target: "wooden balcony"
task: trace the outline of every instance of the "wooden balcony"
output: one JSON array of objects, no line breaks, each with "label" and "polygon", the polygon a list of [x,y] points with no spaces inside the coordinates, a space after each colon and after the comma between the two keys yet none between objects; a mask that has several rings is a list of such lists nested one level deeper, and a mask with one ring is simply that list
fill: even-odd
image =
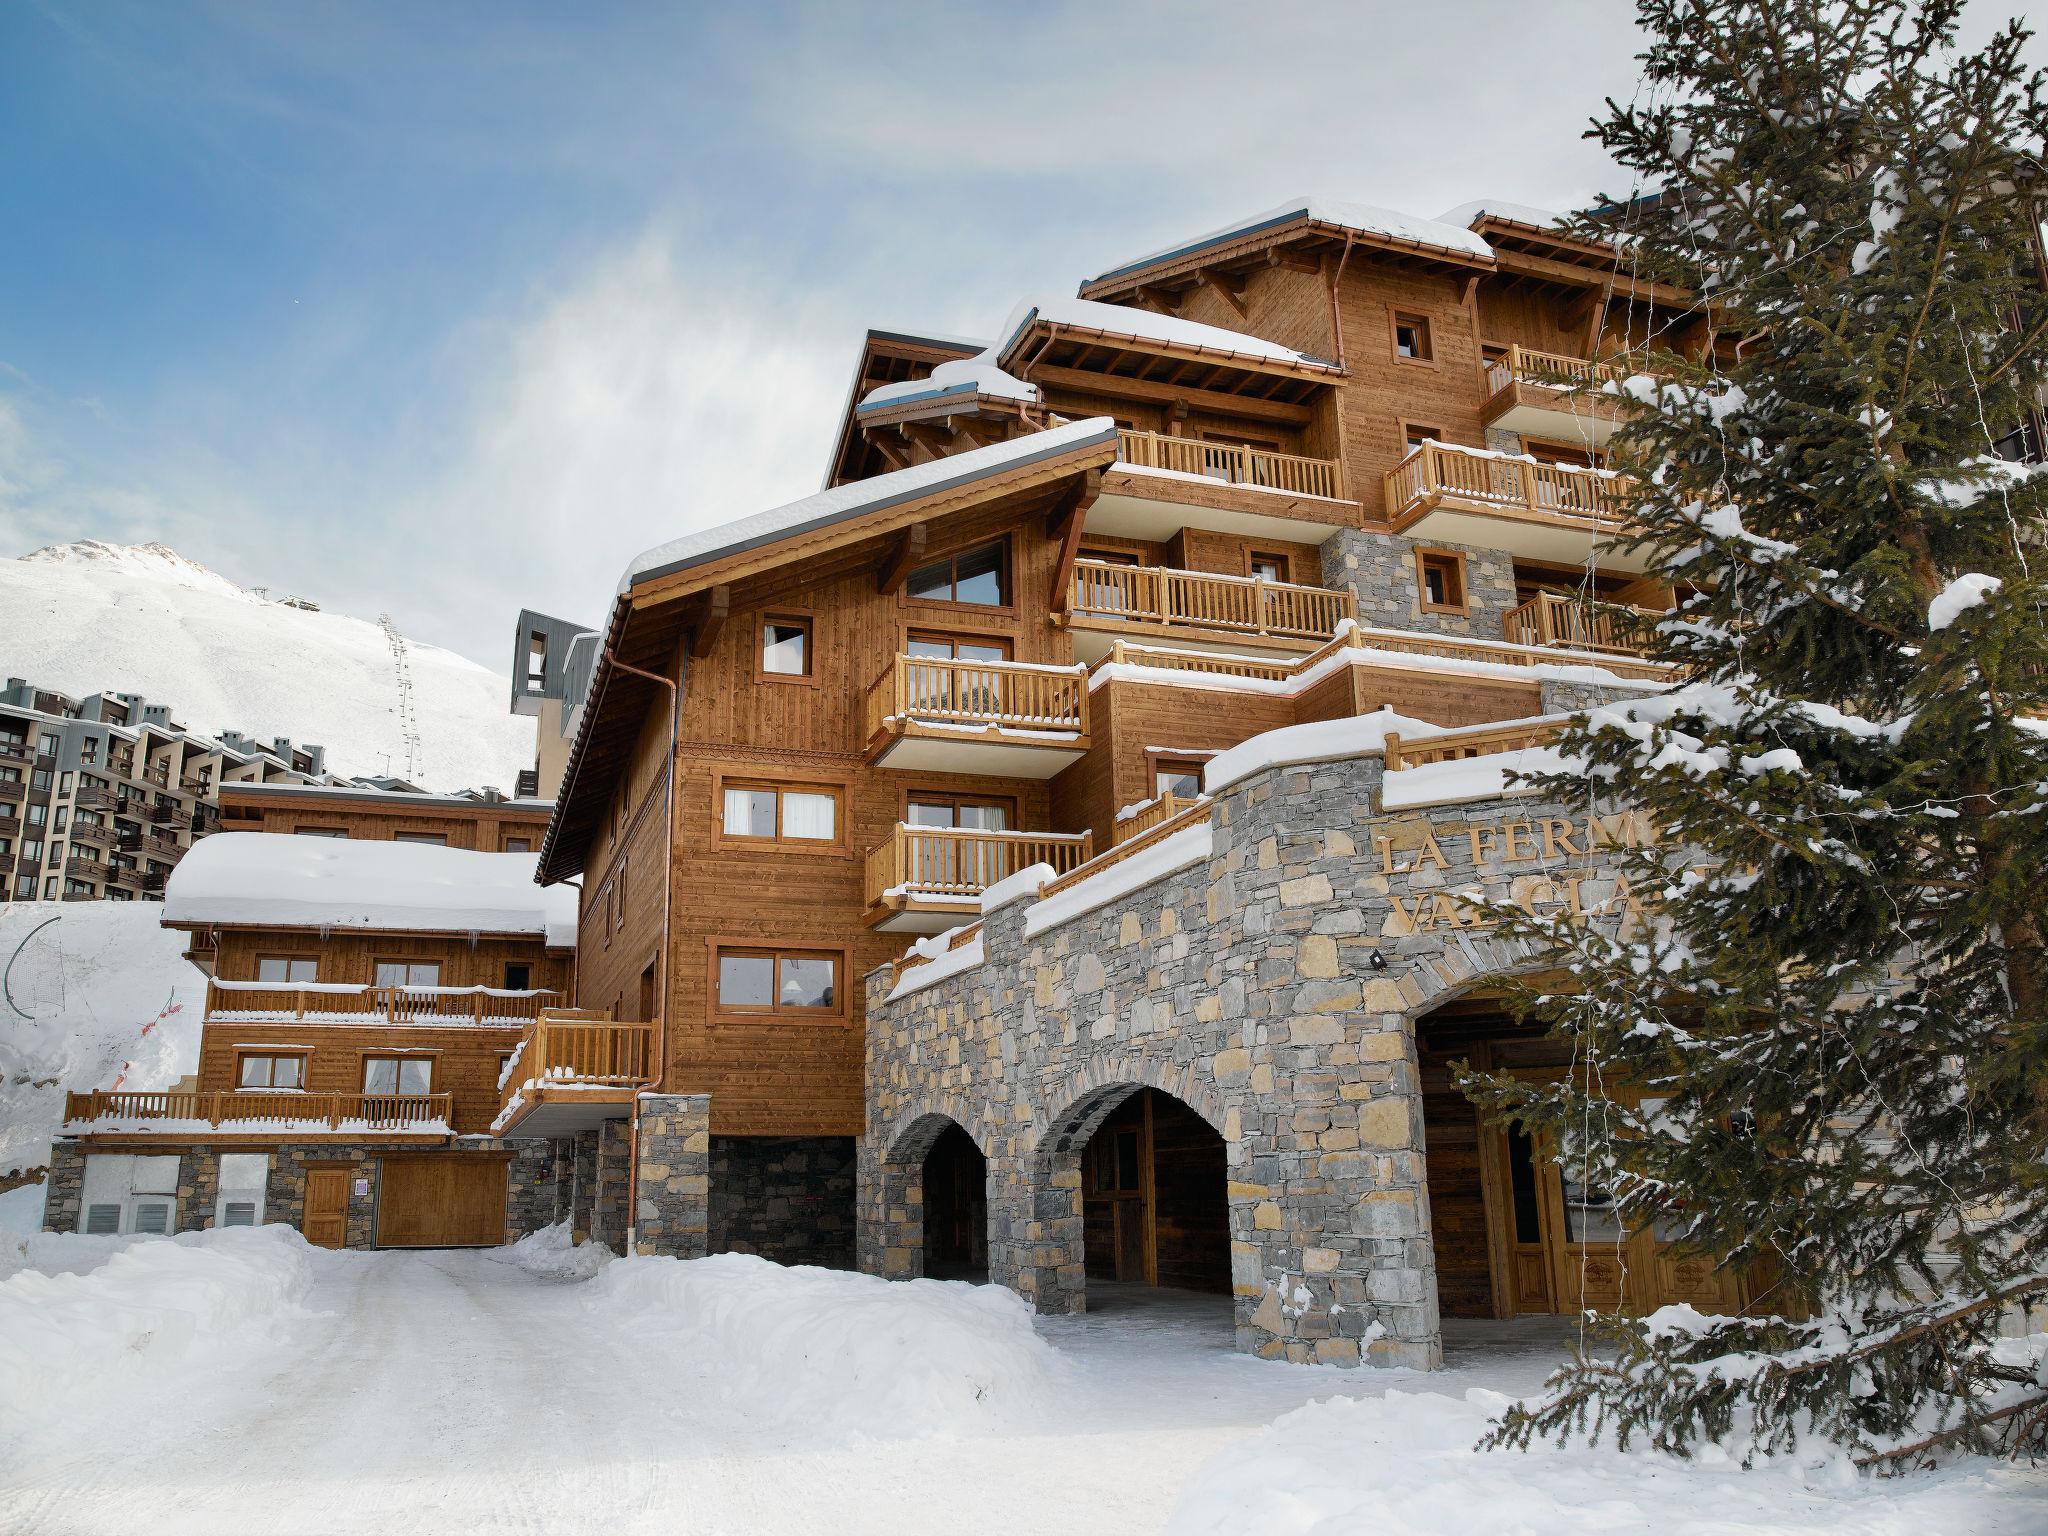
[{"label": "wooden balcony", "polygon": [[267,1090],[207,1092],[67,1092],[64,1134],[73,1136],[150,1135],[197,1137],[218,1134],[276,1137],[361,1135],[445,1138],[452,1135],[450,1095],[382,1095],[315,1093]]},{"label": "wooden balcony", "polygon": [[22,780],[0,780],[0,802],[19,803],[26,799],[26,783]]},{"label": "wooden balcony", "polygon": [[1326,641],[1357,610],[1352,592],[1251,578],[1156,567],[1126,566],[1094,559],[1077,559],[1069,592],[1066,622],[1075,634],[1076,656],[1092,663],[1106,654],[1117,638],[1168,638],[1188,643],[1299,653]]},{"label": "wooden balcony", "polygon": [[1601,389],[1626,377],[1634,370],[1613,364],[1515,346],[1483,365],[1484,385],[1487,397],[1480,410],[1483,425],[1531,437],[1597,449],[1604,447],[1625,410],[1626,398]]},{"label": "wooden balcony", "polygon": [[1088,696],[1084,668],[1009,662],[989,662],[897,656],[867,690],[864,705],[867,758],[872,764],[905,770],[972,773],[1035,779],[1050,778],[1084,754],[1088,746]]},{"label": "wooden balcony", "polygon": [[492,1126],[493,1134],[546,1137],[566,1135],[597,1127],[603,1121],[629,1117],[636,1094],[654,1080],[656,1024],[614,1021],[595,1011],[548,1008],[530,1024],[501,1080],[501,1109]]},{"label": "wooden balcony", "polygon": [[65,874],[72,877],[103,881],[109,877],[109,866],[105,861],[73,853],[67,856],[64,867]]},{"label": "wooden balcony", "polygon": [[1182,796],[1169,793],[1150,800],[1116,822],[1113,834],[1113,848],[1149,832],[1159,824],[1172,819],[1205,800],[1204,796]]},{"label": "wooden balcony", "polygon": [[1627,634],[1628,616],[1651,621],[1662,616],[1653,610],[1580,600],[1574,597],[1543,592],[1503,615],[1504,640],[1515,644],[1562,648],[1628,656],[1641,655],[1642,641]]},{"label": "wooden balcony", "polygon": [[1548,744],[1558,733],[1562,725],[1555,719],[1517,722],[1468,728],[1407,741],[1395,733],[1387,733],[1384,742],[1384,764],[1387,772],[1520,751]]},{"label": "wooden balcony", "polygon": [[866,890],[869,924],[881,932],[937,932],[978,915],[981,892],[1017,872],[1043,862],[1062,874],[1092,856],[1092,835],[921,827],[898,823],[889,839],[867,853]]},{"label": "wooden balcony", "polygon": [[69,830],[69,836],[74,844],[88,844],[100,847],[113,847],[117,840],[117,834],[111,826],[74,820]]},{"label": "wooden balcony", "polygon": [[1119,431],[1119,461],[1133,467],[1169,471],[1227,484],[1329,499],[1343,499],[1345,492],[1341,462],[1294,455],[1244,445],[1130,430]]},{"label": "wooden balcony", "polygon": [[1532,560],[1579,565],[1600,545],[1602,566],[1624,572],[1644,569],[1647,551],[1620,552],[1611,543],[1627,531],[1626,508],[1632,482],[1606,471],[1537,462],[1531,458],[1496,454],[1432,441],[1422,443],[1385,476],[1386,511],[1394,532],[1419,539],[1502,550]]},{"label": "wooden balcony", "polygon": [[392,987],[338,983],[293,987],[215,980],[208,986],[207,1015],[209,1022],[300,1022],[362,1026],[391,1025],[491,1025],[521,1029],[536,1019],[560,993],[547,989],[507,992],[479,987],[461,988]]}]

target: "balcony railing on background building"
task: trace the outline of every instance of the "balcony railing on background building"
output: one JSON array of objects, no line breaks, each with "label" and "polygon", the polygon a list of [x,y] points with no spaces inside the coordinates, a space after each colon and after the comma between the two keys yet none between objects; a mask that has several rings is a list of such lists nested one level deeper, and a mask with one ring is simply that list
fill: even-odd
[{"label": "balcony railing on background building", "polygon": [[450,1133],[451,1095],[382,1095],[230,1090],[211,1092],[71,1092],[66,1095],[66,1127],[83,1131],[137,1128],[174,1132],[204,1126],[240,1132],[259,1132],[276,1128],[313,1128],[415,1132],[445,1135]]},{"label": "balcony railing on background building", "polygon": [[1612,473],[1424,441],[1386,475],[1386,505],[1397,527],[1446,502],[1513,515],[1582,520],[1594,524],[1622,525],[1631,482]]},{"label": "balcony railing on background building", "polygon": [[1342,465],[1337,461],[1294,455],[1246,445],[1131,430],[1119,431],[1119,459],[1127,465],[1183,473],[1235,485],[1247,485],[1328,499],[1343,498]]},{"label": "balcony railing on background building", "polygon": [[1503,638],[1510,643],[1632,655],[1640,654],[1644,643],[1629,633],[1629,615],[1642,620],[1654,620],[1662,616],[1650,609],[1602,603],[1543,591],[1503,615]]},{"label": "balcony railing on background building", "polygon": [[335,1022],[355,1024],[493,1024],[521,1026],[537,1017],[558,992],[547,989],[504,990],[481,987],[404,987],[341,983],[311,984],[295,987],[259,982],[213,980],[208,987],[208,1016],[215,1019]]},{"label": "balcony railing on background building", "polygon": [[1618,382],[1632,371],[1617,365],[1511,345],[1504,354],[1487,360],[1484,366],[1485,387],[1489,398],[1518,383],[1567,389],[1594,388],[1609,382]]},{"label": "balcony railing on background building", "polygon": [[1092,835],[920,827],[897,823],[889,839],[869,851],[866,862],[866,892],[869,905],[880,904],[894,893],[903,896],[973,897],[1016,872],[1042,862],[1062,874],[1092,855]]}]

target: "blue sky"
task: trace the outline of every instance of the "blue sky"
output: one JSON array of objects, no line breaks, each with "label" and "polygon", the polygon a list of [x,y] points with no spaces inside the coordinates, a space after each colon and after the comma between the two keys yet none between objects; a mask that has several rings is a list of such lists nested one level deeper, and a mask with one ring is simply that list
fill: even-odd
[{"label": "blue sky", "polygon": [[399,624],[502,669],[520,603],[597,621],[624,562],[646,545],[804,494],[817,485],[864,324],[987,333],[1027,291],[1062,290],[1119,259],[1310,190],[1427,215],[1481,195],[1561,207],[1619,181],[1580,132],[1603,93],[1630,94],[1637,41],[1622,3],[965,5],[333,4],[7,1],[0,16],[0,557],[69,538],[161,539],[233,577]]}]

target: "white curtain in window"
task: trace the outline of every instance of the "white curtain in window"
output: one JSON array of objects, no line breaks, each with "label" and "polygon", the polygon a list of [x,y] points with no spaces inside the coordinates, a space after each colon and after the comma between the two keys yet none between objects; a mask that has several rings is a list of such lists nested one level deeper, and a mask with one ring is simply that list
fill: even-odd
[{"label": "white curtain in window", "polygon": [[835,801],[831,795],[795,792],[784,792],[782,799],[783,836],[790,838],[829,840],[835,836]]}]

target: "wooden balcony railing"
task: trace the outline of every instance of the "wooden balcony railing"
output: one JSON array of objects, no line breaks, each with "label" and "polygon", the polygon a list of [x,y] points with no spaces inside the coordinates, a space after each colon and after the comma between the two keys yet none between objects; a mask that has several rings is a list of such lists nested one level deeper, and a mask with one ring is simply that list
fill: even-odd
[{"label": "wooden balcony railing", "polygon": [[1561,728],[1558,720],[1511,722],[1495,726],[1484,726],[1404,741],[1398,734],[1388,733],[1385,738],[1384,767],[1388,771],[1518,751],[1548,743]]},{"label": "wooden balcony railing", "polygon": [[1353,593],[1301,585],[1159,567],[1128,566],[1081,558],[1075,564],[1069,600],[1070,615],[1098,620],[1111,619],[1167,628],[1298,639],[1324,639],[1356,613]]},{"label": "wooden balcony railing", "polygon": [[1627,478],[1603,471],[1552,464],[1427,441],[1422,443],[1385,476],[1386,505],[1396,530],[1445,502],[1517,516],[1621,526],[1631,485]]},{"label": "wooden balcony railing", "polygon": [[586,1010],[545,1010],[529,1026],[501,1080],[501,1108],[492,1129],[502,1131],[551,1087],[636,1089],[652,1081],[656,1025],[649,1022],[616,1022]]},{"label": "wooden balcony railing", "polygon": [[1633,655],[1641,654],[1643,642],[1626,634],[1628,614],[1647,620],[1661,616],[1652,610],[1586,601],[1575,597],[1544,592],[1504,614],[1504,639],[1511,643]]},{"label": "wooden balcony railing", "polygon": [[1213,811],[1213,801],[1204,797],[1187,802],[1175,815],[1157,820],[1140,832],[1124,838],[1108,850],[1043,886],[1039,895],[1045,897],[1067,889],[1189,827],[1200,825],[1208,821]]},{"label": "wooden balcony railing", "polygon": [[537,1018],[558,992],[546,989],[510,991],[482,988],[418,988],[341,984],[290,987],[213,980],[208,987],[208,1018],[306,1020],[355,1024],[493,1024],[519,1026]]},{"label": "wooden balcony railing", "polygon": [[1149,831],[1160,823],[1171,819],[1203,801],[1203,796],[1184,796],[1168,793],[1155,798],[1116,822],[1113,834],[1113,846],[1120,846],[1131,839]]},{"label": "wooden balcony railing", "polygon": [[389,1130],[450,1135],[451,1096],[308,1093],[283,1091],[155,1092],[67,1092],[66,1126],[84,1130],[101,1129],[157,1128],[169,1134],[205,1126],[253,1131],[272,1127]]},{"label": "wooden balcony railing", "polygon": [[111,826],[74,820],[68,834],[74,843],[110,847],[117,842],[117,834]]},{"label": "wooden balcony railing", "polygon": [[898,823],[888,840],[868,852],[866,866],[866,898],[871,907],[891,898],[920,896],[973,897],[1016,872],[1042,862],[1061,874],[1092,857],[1092,835],[920,827]]},{"label": "wooden balcony railing", "polygon": [[1504,355],[1489,360],[1484,364],[1485,390],[1490,398],[1517,383],[1568,389],[1596,388],[1607,382],[1618,382],[1632,371],[1617,365],[1511,345]]},{"label": "wooden balcony railing", "polygon": [[1000,727],[1029,732],[1087,734],[1087,690],[1084,672],[1078,668],[1009,662],[968,661],[898,655],[866,690],[865,719],[869,740],[897,732],[907,723]]},{"label": "wooden balcony railing", "polygon": [[1243,445],[1129,430],[1119,431],[1119,459],[1128,465],[1179,472],[1232,484],[1240,484],[1330,499],[1344,498],[1342,468],[1338,461],[1299,456]]},{"label": "wooden balcony railing", "polygon": [[10,780],[0,779],[0,801],[15,802],[24,800],[26,796],[26,783],[19,779]]}]

